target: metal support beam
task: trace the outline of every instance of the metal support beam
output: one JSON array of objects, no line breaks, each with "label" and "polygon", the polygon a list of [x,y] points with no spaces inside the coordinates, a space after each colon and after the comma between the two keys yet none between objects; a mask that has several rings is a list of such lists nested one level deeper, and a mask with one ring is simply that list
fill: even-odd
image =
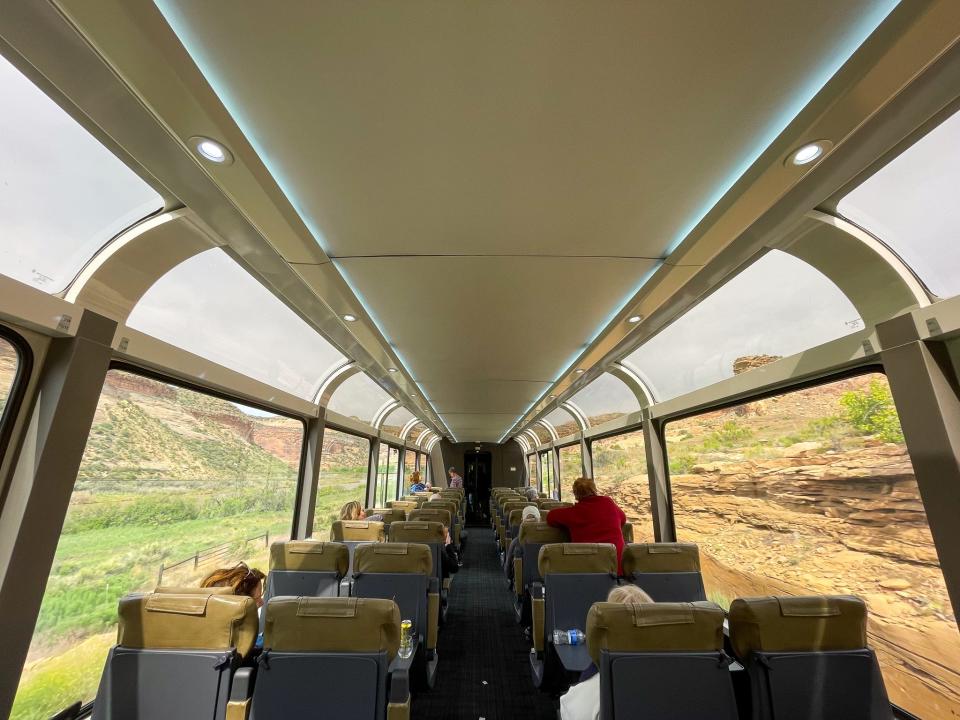
[{"label": "metal support beam", "polygon": [[313,418],[307,421],[305,429],[304,444],[304,459],[300,483],[301,489],[294,534],[295,539],[301,539],[311,537],[313,533],[315,516],[316,498],[320,472],[325,424],[325,408],[321,407],[319,418]]},{"label": "metal support beam", "polygon": [[33,414],[20,439],[21,450],[0,515],[0,608],[0,631],[4,639],[4,666],[12,671],[0,673],[0,717],[7,717],[11,709],[23,664],[27,655],[79,468],[112,354],[110,345],[116,329],[114,321],[89,311],[82,314],[75,337],[54,339],[42,366],[35,369],[39,376],[35,390],[22,406]]},{"label": "metal support beam", "polygon": [[653,523],[654,537],[657,542],[676,542],[676,533],[673,515],[672,500],[667,470],[668,466],[663,422],[655,419],[644,422],[643,428]]},{"label": "metal support beam", "polygon": [[370,453],[368,465],[368,476],[366,498],[366,507],[377,507],[376,489],[379,457],[380,443],[379,439],[373,438],[370,443]]}]

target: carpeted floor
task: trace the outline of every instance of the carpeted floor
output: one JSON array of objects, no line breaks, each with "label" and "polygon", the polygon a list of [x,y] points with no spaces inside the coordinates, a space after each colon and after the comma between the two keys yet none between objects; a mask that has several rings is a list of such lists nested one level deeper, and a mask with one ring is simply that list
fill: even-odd
[{"label": "carpeted floor", "polygon": [[508,720],[514,718],[525,720],[557,720],[556,702],[532,685],[528,656],[530,647],[516,622],[510,596],[502,570],[498,565],[493,531],[488,528],[470,527],[463,567],[453,580],[447,623],[441,629],[438,644],[439,666],[436,685],[433,690],[417,694],[412,701],[412,717],[418,719]]}]

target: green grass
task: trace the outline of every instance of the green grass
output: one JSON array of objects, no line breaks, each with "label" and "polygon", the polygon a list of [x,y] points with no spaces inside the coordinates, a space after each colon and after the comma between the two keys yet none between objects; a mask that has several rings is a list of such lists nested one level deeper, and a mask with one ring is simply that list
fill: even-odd
[{"label": "green grass", "polygon": [[[117,601],[126,593],[153,589],[161,563],[170,564],[218,543],[235,541],[230,553],[217,564],[232,564],[242,559],[267,571],[268,549],[262,541],[245,545],[239,540],[268,532],[272,538],[289,536],[292,521],[293,493],[282,494],[283,508],[264,510],[240,506],[256,492],[230,498],[215,497],[193,503],[196,507],[183,509],[192,502],[189,497],[160,498],[136,496],[96,505],[97,509],[83,508],[82,521],[70,519],[60,541],[35,631],[33,653],[42,657],[25,667],[11,717],[17,720],[45,719],[75,701],[93,699],[107,651],[114,641]],[[361,488],[337,486],[325,486],[318,491],[315,525],[318,536],[324,536],[342,505],[362,493]],[[165,576],[164,584],[196,583],[213,565],[196,569],[190,564]],[[161,522],[145,514],[145,509],[156,506],[167,510]],[[217,507],[225,512],[221,516],[212,515]],[[260,504],[272,507],[268,500]]]}]

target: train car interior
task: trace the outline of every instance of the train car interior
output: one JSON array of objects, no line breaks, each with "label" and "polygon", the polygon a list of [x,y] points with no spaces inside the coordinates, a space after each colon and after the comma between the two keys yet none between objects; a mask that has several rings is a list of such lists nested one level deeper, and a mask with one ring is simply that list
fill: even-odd
[{"label": "train car interior", "polygon": [[271,720],[280,718],[527,720],[871,720],[960,718],[960,1],[953,0],[328,0],[265,3],[248,0],[1,0],[0,8],[0,625],[4,642],[0,717],[16,720]]}]

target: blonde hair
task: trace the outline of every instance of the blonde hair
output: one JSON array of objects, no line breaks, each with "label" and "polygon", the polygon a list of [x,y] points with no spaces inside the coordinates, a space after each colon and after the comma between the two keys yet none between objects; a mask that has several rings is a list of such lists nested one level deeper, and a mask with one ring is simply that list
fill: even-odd
[{"label": "blonde hair", "polygon": [[361,519],[363,507],[359,501],[354,500],[347,503],[341,508],[340,515],[340,520],[357,520]]},{"label": "blonde hair", "polygon": [[410,477],[411,485],[419,483],[421,480],[421,475],[420,471],[416,470],[411,473]]},{"label": "blonde hair", "polygon": [[607,602],[631,605],[636,605],[655,602],[644,590],[634,585],[623,585],[617,587],[610,591],[607,598]]},{"label": "blonde hair", "polygon": [[594,496],[598,494],[597,488],[593,479],[584,477],[580,477],[575,480],[573,484],[573,493],[576,499],[579,500],[590,496]]},{"label": "blonde hair", "polygon": [[243,595],[251,597],[256,587],[262,583],[266,576],[263,572],[255,568],[250,568],[246,563],[242,562],[231,568],[219,568],[207,575],[200,583],[200,588],[217,587],[232,587],[235,595]]}]

